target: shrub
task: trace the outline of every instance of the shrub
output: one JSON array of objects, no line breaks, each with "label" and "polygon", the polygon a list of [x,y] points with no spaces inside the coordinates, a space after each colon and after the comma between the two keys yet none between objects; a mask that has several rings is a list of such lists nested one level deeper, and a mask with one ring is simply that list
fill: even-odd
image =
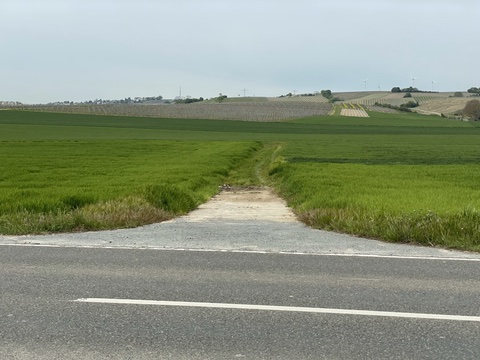
[{"label": "shrub", "polygon": [[478,100],[472,100],[468,102],[463,110],[463,115],[464,115],[475,121],[480,121],[480,101]]},{"label": "shrub", "polygon": [[408,102],[400,105],[401,109],[402,107],[407,108],[414,108],[418,106],[418,103],[414,101],[410,101]]},{"label": "shrub", "polygon": [[409,102],[400,106],[396,106],[391,104],[384,104],[376,102],[374,106],[378,106],[400,111],[405,112],[411,112],[410,108],[412,108],[418,106],[418,103],[417,103],[413,101],[409,101]]},{"label": "shrub", "polygon": [[175,103],[178,104],[188,104],[198,102],[204,101],[203,97],[199,97],[201,98],[190,98],[175,100]]},{"label": "shrub", "polygon": [[456,97],[463,97],[463,93],[461,92],[455,92],[453,96]]},{"label": "shrub", "polygon": [[470,93],[475,94],[479,96],[480,96],[480,88],[474,87],[472,87],[467,90],[469,94]]},{"label": "shrub", "polygon": [[402,92],[407,92],[405,93],[409,92],[411,93],[412,92],[419,92],[421,91],[417,88],[410,86],[411,87],[402,89]]},{"label": "shrub", "polygon": [[321,95],[327,99],[331,99],[333,96],[331,90],[321,90]]}]

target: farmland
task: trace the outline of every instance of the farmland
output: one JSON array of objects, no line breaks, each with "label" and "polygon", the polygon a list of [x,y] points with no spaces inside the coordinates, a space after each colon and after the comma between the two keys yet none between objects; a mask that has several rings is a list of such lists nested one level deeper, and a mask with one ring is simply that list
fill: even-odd
[{"label": "farmland", "polygon": [[431,98],[427,100],[420,98],[419,101],[420,106],[414,110],[420,113],[439,115],[443,114],[448,115],[453,115],[462,111],[468,101],[473,99],[470,97],[460,98],[456,98]]},{"label": "farmland", "polygon": [[0,142],[1,163],[0,196],[0,233],[29,233],[101,229],[136,226],[164,220],[193,209],[216,193],[218,185],[234,166],[250,156],[259,146],[255,143],[219,142],[133,141],[121,141],[115,140],[93,141],[89,140],[73,141],[30,141]]},{"label": "farmland", "polygon": [[348,103],[364,105],[368,106],[372,106],[377,103],[382,104],[388,104],[396,106],[403,104],[408,100],[403,98],[404,94],[400,93],[382,92],[378,92],[368,93],[362,92],[364,93],[344,93],[336,94],[338,97]]},{"label": "farmland", "polygon": [[[334,113],[332,104],[326,98],[319,94],[310,94],[310,96],[298,95],[275,97],[242,97],[226,98],[219,102],[217,98],[188,104],[163,104],[155,103],[133,104],[72,104],[50,105],[13,105],[9,106],[18,109],[35,111],[80,114],[128,116],[163,118],[192,119],[229,120],[268,122],[281,121],[313,116],[319,116]],[[427,92],[411,93],[412,97],[405,98],[405,93],[393,93],[389,91],[363,91],[361,92],[351,92],[333,93],[334,97],[341,100],[335,104],[350,104],[362,106],[376,112],[392,112],[374,105],[390,105],[398,107],[412,101],[417,102],[420,106],[412,110],[424,114],[453,117],[460,113],[472,95],[465,92],[462,97],[454,97],[454,92]],[[5,104],[3,108],[9,108]]]},{"label": "farmland", "polygon": [[454,92],[432,93],[411,93],[412,97],[404,98],[405,93],[395,93],[383,91],[377,92],[356,92],[338,93],[334,94],[341,99],[343,103],[352,104],[356,104],[366,106],[375,111],[380,111],[385,112],[380,109],[374,107],[375,104],[399,106],[408,102],[413,101],[417,102],[420,106],[412,110],[423,114],[453,116],[462,111],[468,101],[472,99],[470,94],[466,93],[462,93],[463,97],[454,97]]},{"label": "farmland", "polygon": [[343,103],[340,110],[340,115],[342,116],[357,117],[369,117],[368,113],[366,112],[364,107],[362,105],[356,104]]},{"label": "farmland", "polygon": [[331,110],[331,105],[325,101],[306,102],[297,97],[292,101],[268,101],[263,98],[235,98],[220,102],[208,101],[191,104],[149,105],[138,104],[120,105],[68,105],[52,106],[46,105],[25,107],[25,109],[37,111],[84,114],[101,115],[134,116],[162,118],[201,119],[232,120],[257,121],[267,122],[311,116],[318,116],[327,114]]},{"label": "farmland", "polygon": [[[279,122],[232,121],[59,114],[12,111],[0,111],[0,163],[2,168],[0,195],[3,206],[0,218],[0,233],[14,233],[81,230],[95,228],[137,226],[124,218],[114,224],[100,226],[93,220],[115,208],[117,214],[132,214],[126,218],[135,218],[144,206],[149,221],[157,221],[194,207],[217,191],[217,186],[226,181],[232,184],[250,185],[262,183],[271,185],[288,201],[302,220],[311,226],[392,241],[417,243],[480,251],[480,190],[477,185],[480,174],[480,127],[475,124],[415,114],[385,114],[369,112],[369,118],[355,118],[339,116],[317,116]],[[165,193],[173,193],[187,205],[180,209],[169,209],[165,205],[173,201],[155,201],[163,198]],[[43,222],[56,225],[36,229],[33,225],[14,231],[14,224]]]}]

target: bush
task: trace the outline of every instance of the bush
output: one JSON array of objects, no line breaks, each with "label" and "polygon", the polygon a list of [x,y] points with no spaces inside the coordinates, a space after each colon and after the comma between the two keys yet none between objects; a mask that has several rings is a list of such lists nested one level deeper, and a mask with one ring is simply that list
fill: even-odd
[{"label": "bush", "polygon": [[405,98],[411,98],[412,96],[410,92],[408,92],[402,97]]},{"label": "bush", "polygon": [[178,104],[188,104],[198,102],[204,101],[203,97],[199,97],[201,98],[190,98],[175,100],[175,103]]},{"label": "bush", "polygon": [[480,88],[475,87],[471,87],[471,88],[467,90],[469,94],[470,93],[475,94],[479,96],[480,96]]},{"label": "bush", "polygon": [[453,96],[456,97],[463,97],[463,93],[461,92],[455,92]]},{"label": "bush", "polygon": [[321,95],[326,98],[329,99],[331,99],[333,96],[331,90],[321,90]]},{"label": "bush", "polygon": [[227,99],[227,95],[223,95],[221,94],[216,98],[215,99],[217,102],[221,102],[226,99]]},{"label": "bush", "polygon": [[418,105],[418,103],[414,101],[410,101],[408,102],[400,105],[400,108],[408,108],[408,109],[417,107]]},{"label": "bush", "polygon": [[475,121],[480,121],[480,101],[478,100],[472,100],[468,102],[463,110],[463,115],[464,115]]},{"label": "bush", "polygon": [[411,87],[402,89],[402,92],[419,92],[421,91],[417,88],[410,86]]},{"label": "bush", "polygon": [[404,112],[411,112],[410,108],[412,108],[418,106],[418,103],[414,102],[415,101],[411,101],[409,102],[400,106],[397,106],[389,104],[384,104],[376,102],[374,106],[378,106],[392,109]]}]

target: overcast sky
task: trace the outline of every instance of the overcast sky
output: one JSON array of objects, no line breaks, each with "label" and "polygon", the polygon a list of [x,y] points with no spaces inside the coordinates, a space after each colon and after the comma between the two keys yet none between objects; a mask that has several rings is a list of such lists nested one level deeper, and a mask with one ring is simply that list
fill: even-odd
[{"label": "overcast sky", "polygon": [[416,88],[429,90],[442,91],[465,90],[473,86],[480,87],[480,43],[478,29],[480,18],[480,0],[183,0],[0,0],[0,99],[34,103],[69,100],[75,101],[161,95],[166,99],[179,95],[181,86],[183,96],[211,98],[221,93],[234,97],[245,94],[249,96],[277,96],[291,92],[303,93],[330,89],[334,91],[363,91],[366,82],[367,90],[389,90],[394,86],[409,87],[414,76]]}]

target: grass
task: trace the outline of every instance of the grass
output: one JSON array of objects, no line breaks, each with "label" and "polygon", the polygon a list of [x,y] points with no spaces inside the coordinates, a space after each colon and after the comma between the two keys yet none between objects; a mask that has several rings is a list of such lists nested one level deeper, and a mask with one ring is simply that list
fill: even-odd
[{"label": "grass", "polygon": [[250,157],[260,145],[254,142],[212,142],[111,140],[107,141],[30,141],[0,142],[0,233],[19,234],[100,229],[135,226],[167,219],[194,209],[217,192],[219,184],[237,164]]},{"label": "grass", "polygon": [[[358,120],[364,126],[378,126],[383,128],[392,121],[402,129],[396,133],[380,133],[367,135],[360,131],[355,135],[334,135],[306,140],[302,143],[290,142],[283,152],[285,162],[272,171],[279,190],[305,223],[313,227],[391,241],[435,245],[465,250],[480,251],[480,189],[477,184],[480,177],[480,144],[477,129],[472,124],[421,116],[397,115],[381,115],[371,113],[372,119],[346,119],[341,123],[349,125]],[[404,132],[414,124],[421,129],[417,135]],[[460,129],[471,129],[470,135],[455,133]],[[449,134],[439,134],[439,129],[454,128]],[[320,119],[324,123],[338,120]]]},{"label": "grass", "polygon": [[[276,188],[306,223],[314,227],[397,242],[407,242],[469,250],[480,251],[480,196],[478,185],[480,174],[480,124],[470,123],[414,114],[382,114],[369,112],[370,118],[352,118],[336,116],[311,117],[276,123],[187,119],[164,119],[110,116],[72,115],[9,111],[0,111],[0,188],[3,193],[1,219],[16,213],[17,222],[31,223],[22,232],[62,231],[103,228],[94,219],[110,214],[135,219],[135,214],[142,213],[148,220],[111,222],[111,227],[128,226],[172,216],[195,206],[216,192],[217,186],[225,182],[237,185],[269,184]],[[68,227],[45,225],[35,228],[36,224],[49,223],[51,216],[64,217]],[[0,220],[0,233],[13,233],[6,220]],[[35,205],[35,193],[44,199]],[[177,202],[182,203],[181,210],[174,208]],[[27,220],[26,213],[35,215]],[[91,193],[92,187],[100,190]]]},{"label": "grass", "polygon": [[281,193],[288,198],[304,222],[314,227],[398,242],[409,242],[430,245],[434,244],[468,250],[480,250],[480,189],[477,185],[480,177],[480,165],[382,165],[315,163],[291,164],[287,162],[273,171],[278,180]]}]

